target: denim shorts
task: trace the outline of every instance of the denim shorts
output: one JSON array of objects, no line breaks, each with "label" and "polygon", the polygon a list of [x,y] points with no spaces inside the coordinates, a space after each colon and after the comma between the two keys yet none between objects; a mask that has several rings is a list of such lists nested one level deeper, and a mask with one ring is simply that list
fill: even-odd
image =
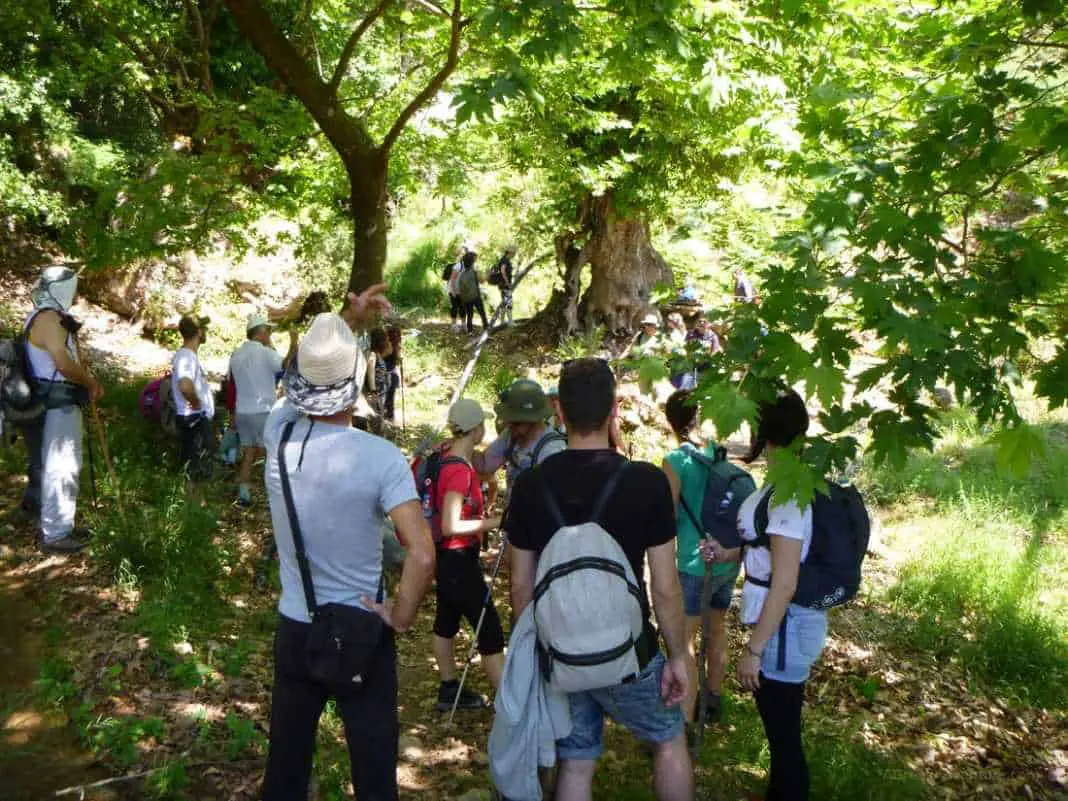
[{"label": "denim shorts", "polygon": [[[792,604],[788,607],[782,626],[770,639],[763,653],[761,671],[767,678],[787,683],[799,684],[807,680],[812,666],[820,655],[825,645],[827,632],[827,613],[823,610],[816,610]],[[780,653],[785,657],[780,660]],[[785,643],[785,649],[780,647]]]},{"label": "denim shorts", "polygon": [[660,692],[661,679],[665,660],[661,654],[657,654],[634,681],[608,688],[569,694],[572,729],[568,737],[556,742],[560,760],[596,760],[603,751],[602,734],[605,714],[617,723],[626,727],[640,740],[656,744],[669,742],[683,731],[683,714],[680,706],[668,708],[663,703]]},{"label": "denim shorts", "polygon": [[[724,574],[713,574],[710,583],[710,595],[709,608],[716,610],[726,610],[730,608],[733,593],[741,565],[736,563],[729,572]],[[701,603],[704,580],[703,576],[695,576],[679,571],[679,577],[682,588],[685,616],[690,617],[698,617],[702,614]]]}]

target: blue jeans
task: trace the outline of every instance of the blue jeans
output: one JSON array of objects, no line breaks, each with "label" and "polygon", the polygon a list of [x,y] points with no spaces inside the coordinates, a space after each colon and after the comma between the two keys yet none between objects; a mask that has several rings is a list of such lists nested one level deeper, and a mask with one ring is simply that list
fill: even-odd
[{"label": "blue jeans", "polygon": [[768,642],[763,654],[761,669],[764,676],[776,681],[799,685],[807,680],[812,666],[818,658],[826,642],[827,628],[827,612],[791,604],[788,608],[780,629]]},{"label": "blue jeans", "polygon": [[596,760],[603,751],[602,735],[604,718],[606,714],[617,723],[626,727],[640,740],[656,744],[668,742],[678,736],[683,730],[683,714],[679,706],[669,708],[664,705],[660,693],[661,678],[665,661],[661,654],[657,654],[633,681],[602,689],[568,694],[573,728],[568,737],[557,742],[558,753],[560,760]]},{"label": "blue jeans", "polygon": [[[740,570],[741,564],[735,564],[731,570],[724,574],[713,574],[710,581],[709,608],[716,610],[726,610],[730,608],[734,589]],[[695,576],[679,571],[679,578],[682,589],[685,615],[689,617],[698,617],[702,614],[701,603],[704,580],[703,576]]]}]

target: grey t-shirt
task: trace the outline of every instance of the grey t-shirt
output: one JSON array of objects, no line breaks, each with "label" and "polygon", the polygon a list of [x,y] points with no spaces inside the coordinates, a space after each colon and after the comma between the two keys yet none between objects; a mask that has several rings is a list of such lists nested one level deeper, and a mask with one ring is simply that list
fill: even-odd
[{"label": "grey t-shirt", "polygon": [[505,464],[508,485],[512,486],[519,474],[533,466],[533,456],[540,442],[545,438],[545,442],[538,453],[538,464],[544,462],[549,456],[565,450],[567,446],[566,439],[547,425],[541,435],[526,447],[517,444],[509,457],[508,453],[512,443],[510,435],[506,429],[485,451],[482,467],[484,473],[493,473]]},{"label": "grey t-shirt", "polygon": [[265,480],[279,557],[282,592],[278,607],[281,614],[296,621],[310,622],[282,491],[277,454],[283,430],[288,421],[297,420],[285,452],[295,507],[308,557],[317,604],[336,603],[361,607],[360,596],[376,597],[382,566],[382,530],[385,516],[402,503],[418,499],[413,477],[404,455],[391,443],[356,429],[310,421],[283,399],[273,408],[264,432],[267,455]]}]

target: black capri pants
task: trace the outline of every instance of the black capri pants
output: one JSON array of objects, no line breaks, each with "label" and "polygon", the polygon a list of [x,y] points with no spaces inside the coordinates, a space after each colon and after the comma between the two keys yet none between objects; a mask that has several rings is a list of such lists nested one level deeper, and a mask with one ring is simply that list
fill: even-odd
[{"label": "black capri pants", "polygon": [[[453,639],[459,630],[461,619],[465,616],[472,628],[476,628],[487,594],[487,587],[480,563],[478,546],[460,549],[437,548],[436,583],[436,612],[433,630],[434,634],[445,639]],[[502,653],[505,645],[503,629],[494,603],[490,598],[478,637],[478,652],[486,656]]]}]

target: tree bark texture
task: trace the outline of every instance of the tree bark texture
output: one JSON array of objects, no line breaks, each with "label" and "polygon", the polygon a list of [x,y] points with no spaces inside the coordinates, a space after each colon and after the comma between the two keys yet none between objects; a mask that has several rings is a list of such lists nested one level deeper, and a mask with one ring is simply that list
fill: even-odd
[{"label": "tree bark texture", "polygon": [[[672,281],[672,271],[650,242],[647,223],[641,218],[622,217],[617,213],[611,193],[599,196],[587,196],[580,207],[578,232],[570,232],[557,237],[557,258],[562,266],[564,290],[556,292],[546,313],[561,316],[560,325],[565,335],[572,335],[581,327],[589,330],[602,324],[611,333],[630,331],[650,307],[652,291],[657,284]],[[581,273],[587,263],[591,267],[591,283],[585,294],[579,299]],[[584,234],[585,240],[580,248],[576,243]]]},{"label": "tree bark texture", "polygon": [[348,169],[351,190],[350,197],[350,209],[353,220],[353,259],[348,286],[349,292],[358,292],[382,280],[387,254],[387,235],[388,229],[387,200],[388,165],[380,159],[374,158],[359,163]]}]

